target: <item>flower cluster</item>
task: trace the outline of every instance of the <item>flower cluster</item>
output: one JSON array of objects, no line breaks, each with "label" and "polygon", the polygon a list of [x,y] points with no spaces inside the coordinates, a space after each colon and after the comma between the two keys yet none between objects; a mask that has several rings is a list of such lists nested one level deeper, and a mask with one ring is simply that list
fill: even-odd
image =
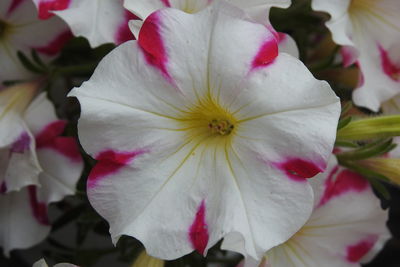
[{"label": "flower cluster", "polygon": [[[48,238],[49,245],[57,248],[38,257],[90,266],[104,254],[118,252],[119,258],[136,266],[164,266],[168,260],[172,266],[211,266],[216,262],[227,262],[226,266],[267,267],[307,267],[332,266],[354,267],[373,259],[392,236],[387,226],[388,209],[382,209],[381,203],[400,183],[400,156],[398,147],[400,132],[400,21],[398,17],[400,5],[397,0],[345,0],[336,2],[327,0],[153,0],[1,0],[0,10],[0,244],[6,257],[13,257],[11,250],[29,248]],[[57,231],[69,223],[77,234],[75,245],[56,241],[51,230]],[[87,249],[92,232],[109,237],[116,248]],[[42,259],[32,265],[47,267],[46,261]],[[54,266],[77,266],[69,263],[61,263]]]}]

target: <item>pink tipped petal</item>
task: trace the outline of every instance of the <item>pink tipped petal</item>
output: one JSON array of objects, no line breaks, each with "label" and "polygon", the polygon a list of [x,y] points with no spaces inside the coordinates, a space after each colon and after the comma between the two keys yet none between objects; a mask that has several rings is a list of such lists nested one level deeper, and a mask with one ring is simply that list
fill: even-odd
[{"label": "pink tipped petal", "polygon": [[128,11],[125,11],[124,16],[125,19],[124,20],[121,25],[120,25],[116,35],[116,44],[120,44],[127,41],[135,39],[135,38],[129,27],[128,22],[131,20],[138,20],[138,17],[137,17]]},{"label": "pink tipped petal", "polygon": [[209,238],[208,229],[206,221],[206,210],[205,203],[206,202],[202,201],[196,214],[194,221],[189,230],[189,234],[190,240],[194,249],[200,254],[204,254],[205,249],[206,249]]},{"label": "pink tipped petal", "polygon": [[165,75],[167,79],[171,79],[166,66],[168,61],[168,57],[166,52],[164,43],[160,33],[160,17],[159,13],[152,13],[144,22],[140,32],[139,31],[138,43],[143,50],[146,58],[149,64],[157,68]]},{"label": "pink tipped petal", "polygon": [[83,168],[83,162],[79,150],[78,144],[76,139],[72,137],[67,137],[61,136],[66,126],[67,122],[62,120],[57,119],[53,105],[46,97],[46,94],[42,93],[41,95],[37,96],[26,112],[25,118],[31,130],[35,136],[38,160],[43,170],[39,176],[39,181],[41,190],[38,192],[40,199],[47,203],[61,200],[64,196],[74,194],[76,184],[81,175]]},{"label": "pink tipped petal", "polygon": [[72,32],[76,36],[82,36],[88,39],[91,46],[94,47],[107,43],[116,43],[118,44],[129,39],[133,39],[127,30],[127,20],[131,18],[131,15],[127,16],[127,12],[123,7],[123,0],[101,1],[96,0],[94,1],[70,0],[70,3],[67,9],[57,11],[53,11],[53,13],[62,18],[69,26]]},{"label": "pink tipped petal", "polygon": [[47,19],[53,16],[54,16],[53,11],[58,11],[62,10],[67,9],[70,4],[71,0],[35,0],[38,1],[38,8],[39,18],[42,19]]}]

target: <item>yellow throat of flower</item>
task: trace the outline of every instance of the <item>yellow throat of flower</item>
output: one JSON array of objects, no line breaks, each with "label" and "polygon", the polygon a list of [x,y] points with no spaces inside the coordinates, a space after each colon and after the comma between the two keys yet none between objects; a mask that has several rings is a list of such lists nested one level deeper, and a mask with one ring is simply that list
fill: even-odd
[{"label": "yellow throat of flower", "polygon": [[179,120],[183,129],[187,131],[190,139],[197,138],[212,140],[221,139],[230,140],[234,134],[236,130],[238,122],[233,115],[228,110],[223,107],[214,99],[210,95],[202,99],[199,99],[197,103],[183,113],[182,117]]},{"label": "yellow throat of flower", "polygon": [[11,86],[0,91],[0,119],[2,119],[7,113],[12,111],[21,114],[25,111],[30,104],[32,100],[36,94],[38,86],[38,84],[34,82],[30,83],[18,84],[17,85]]}]

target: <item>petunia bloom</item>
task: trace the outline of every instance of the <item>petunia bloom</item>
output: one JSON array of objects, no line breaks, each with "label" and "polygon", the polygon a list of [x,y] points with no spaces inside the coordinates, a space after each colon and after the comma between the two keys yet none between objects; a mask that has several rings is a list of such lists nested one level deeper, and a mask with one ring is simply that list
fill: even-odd
[{"label": "petunia bloom", "polygon": [[400,7],[398,0],[346,0],[342,1],[320,0],[313,0],[312,5],[314,10],[324,11],[330,14],[331,18],[326,24],[332,33],[333,38],[336,43],[344,46],[342,53],[345,65],[350,65],[355,62],[357,62],[362,72],[359,88],[354,91],[353,96],[354,102],[358,105],[366,107],[374,111],[378,111],[381,104],[396,95],[400,93],[400,55],[399,51],[400,43]]},{"label": "petunia bloom", "polygon": [[[381,209],[380,201],[374,194],[367,180],[356,173],[338,166],[335,158],[333,156],[326,172],[315,177],[311,181],[316,196],[315,201],[315,208],[308,222],[292,237],[286,242],[268,251],[260,267],[313,267],[326,266],[355,267],[372,259],[379,251],[390,236],[386,226],[386,222],[388,218],[388,212]],[[248,261],[247,266],[258,266],[258,264],[251,264]]]},{"label": "petunia bloom", "polygon": [[37,17],[37,12],[31,0],[1,0],[0,5],[0,88],[3,87],[2,83],[6,80],[19,80],[29,78],[33,75],[26,70],[17,57],[17,50],[29,55],[33,48],[42,56],[44,60],[48,60],[57,54],[65,43],[72,36],[65,23],[60,18],[53,18],[47,21],[40,21]]},{"label": "petunia bloom", "polygon": [[4,253],[8,255],[10,250],[17,248],[26,248],[38,243],[46,237],[50,230],[49,221],[47,217],[47,205],[52,202],[61,200],[64,196],[74,194],[76,183],[80,176],[83,168],[83,164],[75,138],[60,136],[64,130],[66,122],[56,118],[54,107],[43,93],[35,97],[37,85],[33,84],[22,84],[0,90],[0,131],[1,138],[0,153],[1,162],[0,183],[0,238]]},{"label": "petunia bloom", "polygon": [[91,46],[94,47],[107,43],[113,43],[118,44],[134,38],[128,27],[128,21],[132,19],[138,18],[123,8],[123,0],[114,0],[110,1],[96,0],[33,0],[37,7],[40,19],[47,19],[53,17],[55,14],[63,19],[70,27],[75,36],[82,36],[88,39]]},{"label": "petunia bloom", "polygon": [[267,250],[285,241],[304,224],[312,211],[313,201],[312,189],[306,179],[324,170],[334,142],[340,107],[339,100],[326,82],[316,80],[300,61],[285,53],[278,54],[276,37],[265,26],[243,19],[247,16],[234,6],[219,2],[195,14],[188,14],[176,9],[163,9],[152,14],[145,21],[137,41],[129,41],[119,46],[102,60],[90,80],[72,91],[71,95],[77,97],[81,105],[81,117],[78,124],[79,137],[84,149],[98,161],[88,177],[88,197],[94,208],[109,222],[114,243],[123,235],[133,236],[143,243],[149,255],[163,259],[174,259],[195,250],[202,254],[224,237],[224,247],[257,258]]}]

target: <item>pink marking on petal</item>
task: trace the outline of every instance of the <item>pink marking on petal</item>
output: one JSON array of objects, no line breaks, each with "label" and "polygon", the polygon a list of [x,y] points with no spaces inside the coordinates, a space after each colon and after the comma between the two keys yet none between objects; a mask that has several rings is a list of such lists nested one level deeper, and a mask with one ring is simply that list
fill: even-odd
[{"label": "pink marking on petal", "polygon": [[378,240],[378,236],[374,235],[372,235],[367,238],[353,245],[348,246],[347,249],[347,254],[346,258],[349,262],[356,263],[360,261],[373,247],[377,241]]},{"label": "pink marking on petal", "polygon": [[41,47],[34,47],[37,51],[38,52],[49,56],[53,56],[60,52],[64,45],[73,37],[72,33],[68,30],[60,34],[46,45]]},{"label": "pink marking on petal", "polygon": [[192,246],[195,250],[201,254],[204,254],[204,252],[207,246],[209,238],[208,227],[205,220],[205,212],[206,212],[204,199],[200,205],[196,213],[195,219],[190,227],[189,232],[189,236]]},{"label": "pink marking on petal", "polygon": [[390,59],[389,54],[383,47],[379,46],[378,46],[381,58],[381,64],[384,72],[388,77],[394,81],[399,82],[400,80],[400,65],[396,64]]},{"label": "pink marking on petal", "polygon": [[7,192],[7,185],[5,181],[3,181],[0,186],[0,194],[3,194]]},{"label": "pink marking on petal", "polygon": [[171,7],[171,5],[169,1],[170,0],[159,0],[167,7]]},{"label": "pink marking on petal", "polygon": [[164,43],[162,36],[160,32],[160,25],[161,21],[160,17],[159,12],[155,12],[150,15],[147,18],[144,22],[139,33],[138,42],[144,53],[146,59],[149,64],[159,69],[167,79],[171,83],[172,79],[167,70],[167,65],[168,59]]},{"label": "pink marking on petal", "polygon": [[78,144],[74,137],[66,137],[60,136],[63,132],[66,126],[67,122],[62,120],[58,120],[47,125],[36,137],[36,145],[37,149],[42,149],[46,148],[54,150],[65,156],[71,160],[75,162],[81,162],[82,160],[79,150]]},{"label": "pink marking on petal", "polygon": [[322,170],[326,169],[318,166],[314,163],[310,161],[305,160],[298,158],[293,158],[295,159],[290,159],[282,163],[275,163],[274,166],[280,169],[285,172],[288,177],[289,178],[295,181],[301,182],[305,182],[307,178],[311,178],[318,174],[318,173],[324,171]]},{"label": "pink marking on petal", "polygon": [[38,134],[36,136],[36,146],[38,149],[51,146],[55,138],[59,136],[63,133],[65,128],[67,124],[67,122],[63,120],[57,120],[45,126],[43,130]]},{"label": "pink marking on petal", "polygon": [[336,175],[340,167],[336,166],[329,175],[325,183],[325,189],[320,201],[319,206],[321,206],[325,204],[333,198],[344,194],[348,192],[361,192],[370,187],[366,179],[359,174],[354,172],[347,169],[343,169]]},{"label": "pink marking on petal", "polygon": [[357,60],[357,55],[358,57],[356,50],[352,47],[348,46],[344,46],[340,49],[340,53],[342,58],[343,65],[344,67],[348,67],[355,63]]},{"label": "pink marking on petal", "polygon": [[27,132],[23,132],[18,138],[12,145],[10,151],[14,153],[23,153],[27,150],[29,149],[31,143],[31,139]]},{"label": "pink marking on petal", "polygon": [[7,16],[13,13],[24,0],[12,0],[12,1],[8,9],[6,15],[7,13]]},{"label": "pink marking on petal", "polygon": [[133,33],[130,31],[128,23],[131,20],[138,20],[139,18],[130,12],[126,10],[124,12],[124,19],[120,26],[119,26],[118,30],[116,34],[115,41],[116,39],[116,44],[120,44],[127,41],[135,39]]},{"label": "pink marking on petal", "polygon": [[147,151],[143,150],[139,150],[131,152],[116,152],[112,150],[108,150],[102,152],[96,157],[97,163],[92,169],[89,175],[88,180],[88,187],[91,188],[95,186],[99,180],[104,177],[117,172],[122,168],[129,164],[136,157],[147,152]]},{"label": "pink marking on petal", "polygon": [[68,8],[70,4],[70,0],[44,0],[39,3],[38,11],[40,19],[45,20],[55,15],[51,12],[54,11],[59,11],[64,10]]},{"label": "pink marking on petal", "polygon": [[277,32],[277,37],[279,38],[277,38],[279,43],[285,42],[287,40],[287,36],[286,34],[281,32]]},{"label": "pink marking on petal", "polygon": [[276,40],[274,39],[268,39],[263,43],[258,52],[256,56],[252,61],[251,70],[253,70],[260,67],[264,67],[267,66],[273,62],[274,60],[278,55],[278,44]]},{"label": "pink marking on petal", "polygon": [[38,201],[37,196],[37,191],[36,186],[28,186],[29,199],[31,208],[33,215],[40,224],[45,225],[49,225],[50,223],[49,222],[46,203],[40,202]]}]

